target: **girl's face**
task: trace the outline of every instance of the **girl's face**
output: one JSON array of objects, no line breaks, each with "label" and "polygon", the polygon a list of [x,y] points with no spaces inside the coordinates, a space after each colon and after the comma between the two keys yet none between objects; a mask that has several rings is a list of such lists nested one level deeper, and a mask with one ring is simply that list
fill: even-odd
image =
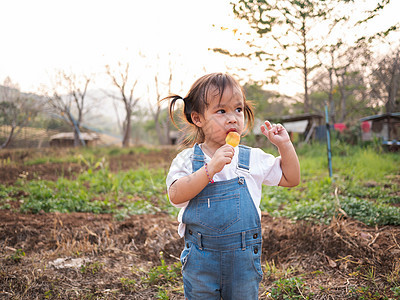
[{"label": "girl's face", "polygon": [[195,114],[194,118],[192,118],[197,126],[202,128],[205,138],[205,143],[211,145],[215,144],[215,146],[219,147],[225,144],[225,138],[230,131],[235,131],[242,135],[244,128],[244,100],[241,91],[238,87],[232,87],[224,90],[223,96],[220,100],[220,94],[214,95],[215,90],[210,92],[207,101],[208,101],[208,105],[203,114]]}]

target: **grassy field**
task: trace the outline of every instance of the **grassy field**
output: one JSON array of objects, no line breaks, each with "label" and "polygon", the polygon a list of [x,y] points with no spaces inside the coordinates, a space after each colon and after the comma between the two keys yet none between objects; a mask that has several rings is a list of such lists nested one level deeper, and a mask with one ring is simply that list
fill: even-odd
[{"label": "grassy field", "polygon": [[[263,187],[261,209],[276,216],[285,216],[295,220],[300,219],[328,224],[333,216],[340,214],[357,219],[368,225],[400,225],[400,155],[396,153],[387,153],[371,148],[353,147],[339,144],[333,146],[333,178],[329,177],[325,145],[316,144],[304,146],[298,149],[301,166],[302,183],[297,187],[290,189],[275,187]],[[72,179],[61,177],[54,181],[36,179],[27,181],[21,173],[21,179],[13,186],[0,185],[0,208],[6,209],[12,207],[11,202],[17,200],[21,202],[19,209],[23,212],[78,212],[113,213],[119,219],[132,214],[154,213],[161,210],[175,215],[178,211],[169,204],[165,191],[166,168],[149,168],[145,166],[132,170],[113,172],[108,166],[107,158],[128,152],[145,153],[147,148],[139,148],[132,150],[99,148],[101,149],[87,149],[82,152],[71,151],[60,157],[36,157],[25,160],[24,165],[31,165],[48,163],[75,162],[86,166],[86,170]],[[26,195],[26,197],[14,199],[12,195]]]}]

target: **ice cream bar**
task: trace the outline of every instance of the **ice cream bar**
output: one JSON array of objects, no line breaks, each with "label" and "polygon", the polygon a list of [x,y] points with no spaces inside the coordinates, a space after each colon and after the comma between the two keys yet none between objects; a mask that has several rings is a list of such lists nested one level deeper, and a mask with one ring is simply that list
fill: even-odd
[{"label": "ice cream bar", "polygon": [[234,147],[238,146],[240,142],[240,136],[237,132],[231,131],[231,133],[230,131],[226,137],[226,143]]}]

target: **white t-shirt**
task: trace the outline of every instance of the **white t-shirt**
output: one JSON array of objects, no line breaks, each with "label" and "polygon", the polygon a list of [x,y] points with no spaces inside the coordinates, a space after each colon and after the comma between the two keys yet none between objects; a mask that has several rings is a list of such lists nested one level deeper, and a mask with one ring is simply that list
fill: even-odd
[{"label": "white t-shirt", "polygon": [[[259,207],[261,198],[262,184],[273,186],[278,185],[282,176],[282,172],[280,164],[281,158],[266,153],[262,150],[258,148],[251,148],[249,172],[244,172],[237,168],[239,147],[236,147],[232,162],[224,167],[221,172],[214,175],[213,180],[216,182],[229,180],[241,176],[245,178],[248,188],[250,194],[261,219],[261,211]],[[183,150],[177,155],[172,162],[166,181],[168,192],[172,183],[176,180],[185,176],[192,174],[192,158],[194,151],[194,147]],[[184,211],[190,200],[186,202],[178,204],[174,204],[171,202],[172,205],[181,209],[178,216],[179,225],[178,230],[179,235],[183,238],[185,230],[185,224],[182,223],[182,218]],[[205,162],[209,162],[211,158],[205,154]]]}]

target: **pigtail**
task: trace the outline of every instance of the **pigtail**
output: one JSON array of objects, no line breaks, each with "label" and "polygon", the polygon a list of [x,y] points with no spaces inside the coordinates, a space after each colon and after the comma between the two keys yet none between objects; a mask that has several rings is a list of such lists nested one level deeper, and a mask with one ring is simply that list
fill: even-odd
[{"label": "pigtail", "polygon": [[174,116],[175,107],[177,100],[183,99],[181,96],[177,95],[171,95],[169,96],[164,98],[160,100],[160,102],[167,101],[168,101],[168,108],[169,116],[174,126],[178,128],[178,126],[175,121]]}]

